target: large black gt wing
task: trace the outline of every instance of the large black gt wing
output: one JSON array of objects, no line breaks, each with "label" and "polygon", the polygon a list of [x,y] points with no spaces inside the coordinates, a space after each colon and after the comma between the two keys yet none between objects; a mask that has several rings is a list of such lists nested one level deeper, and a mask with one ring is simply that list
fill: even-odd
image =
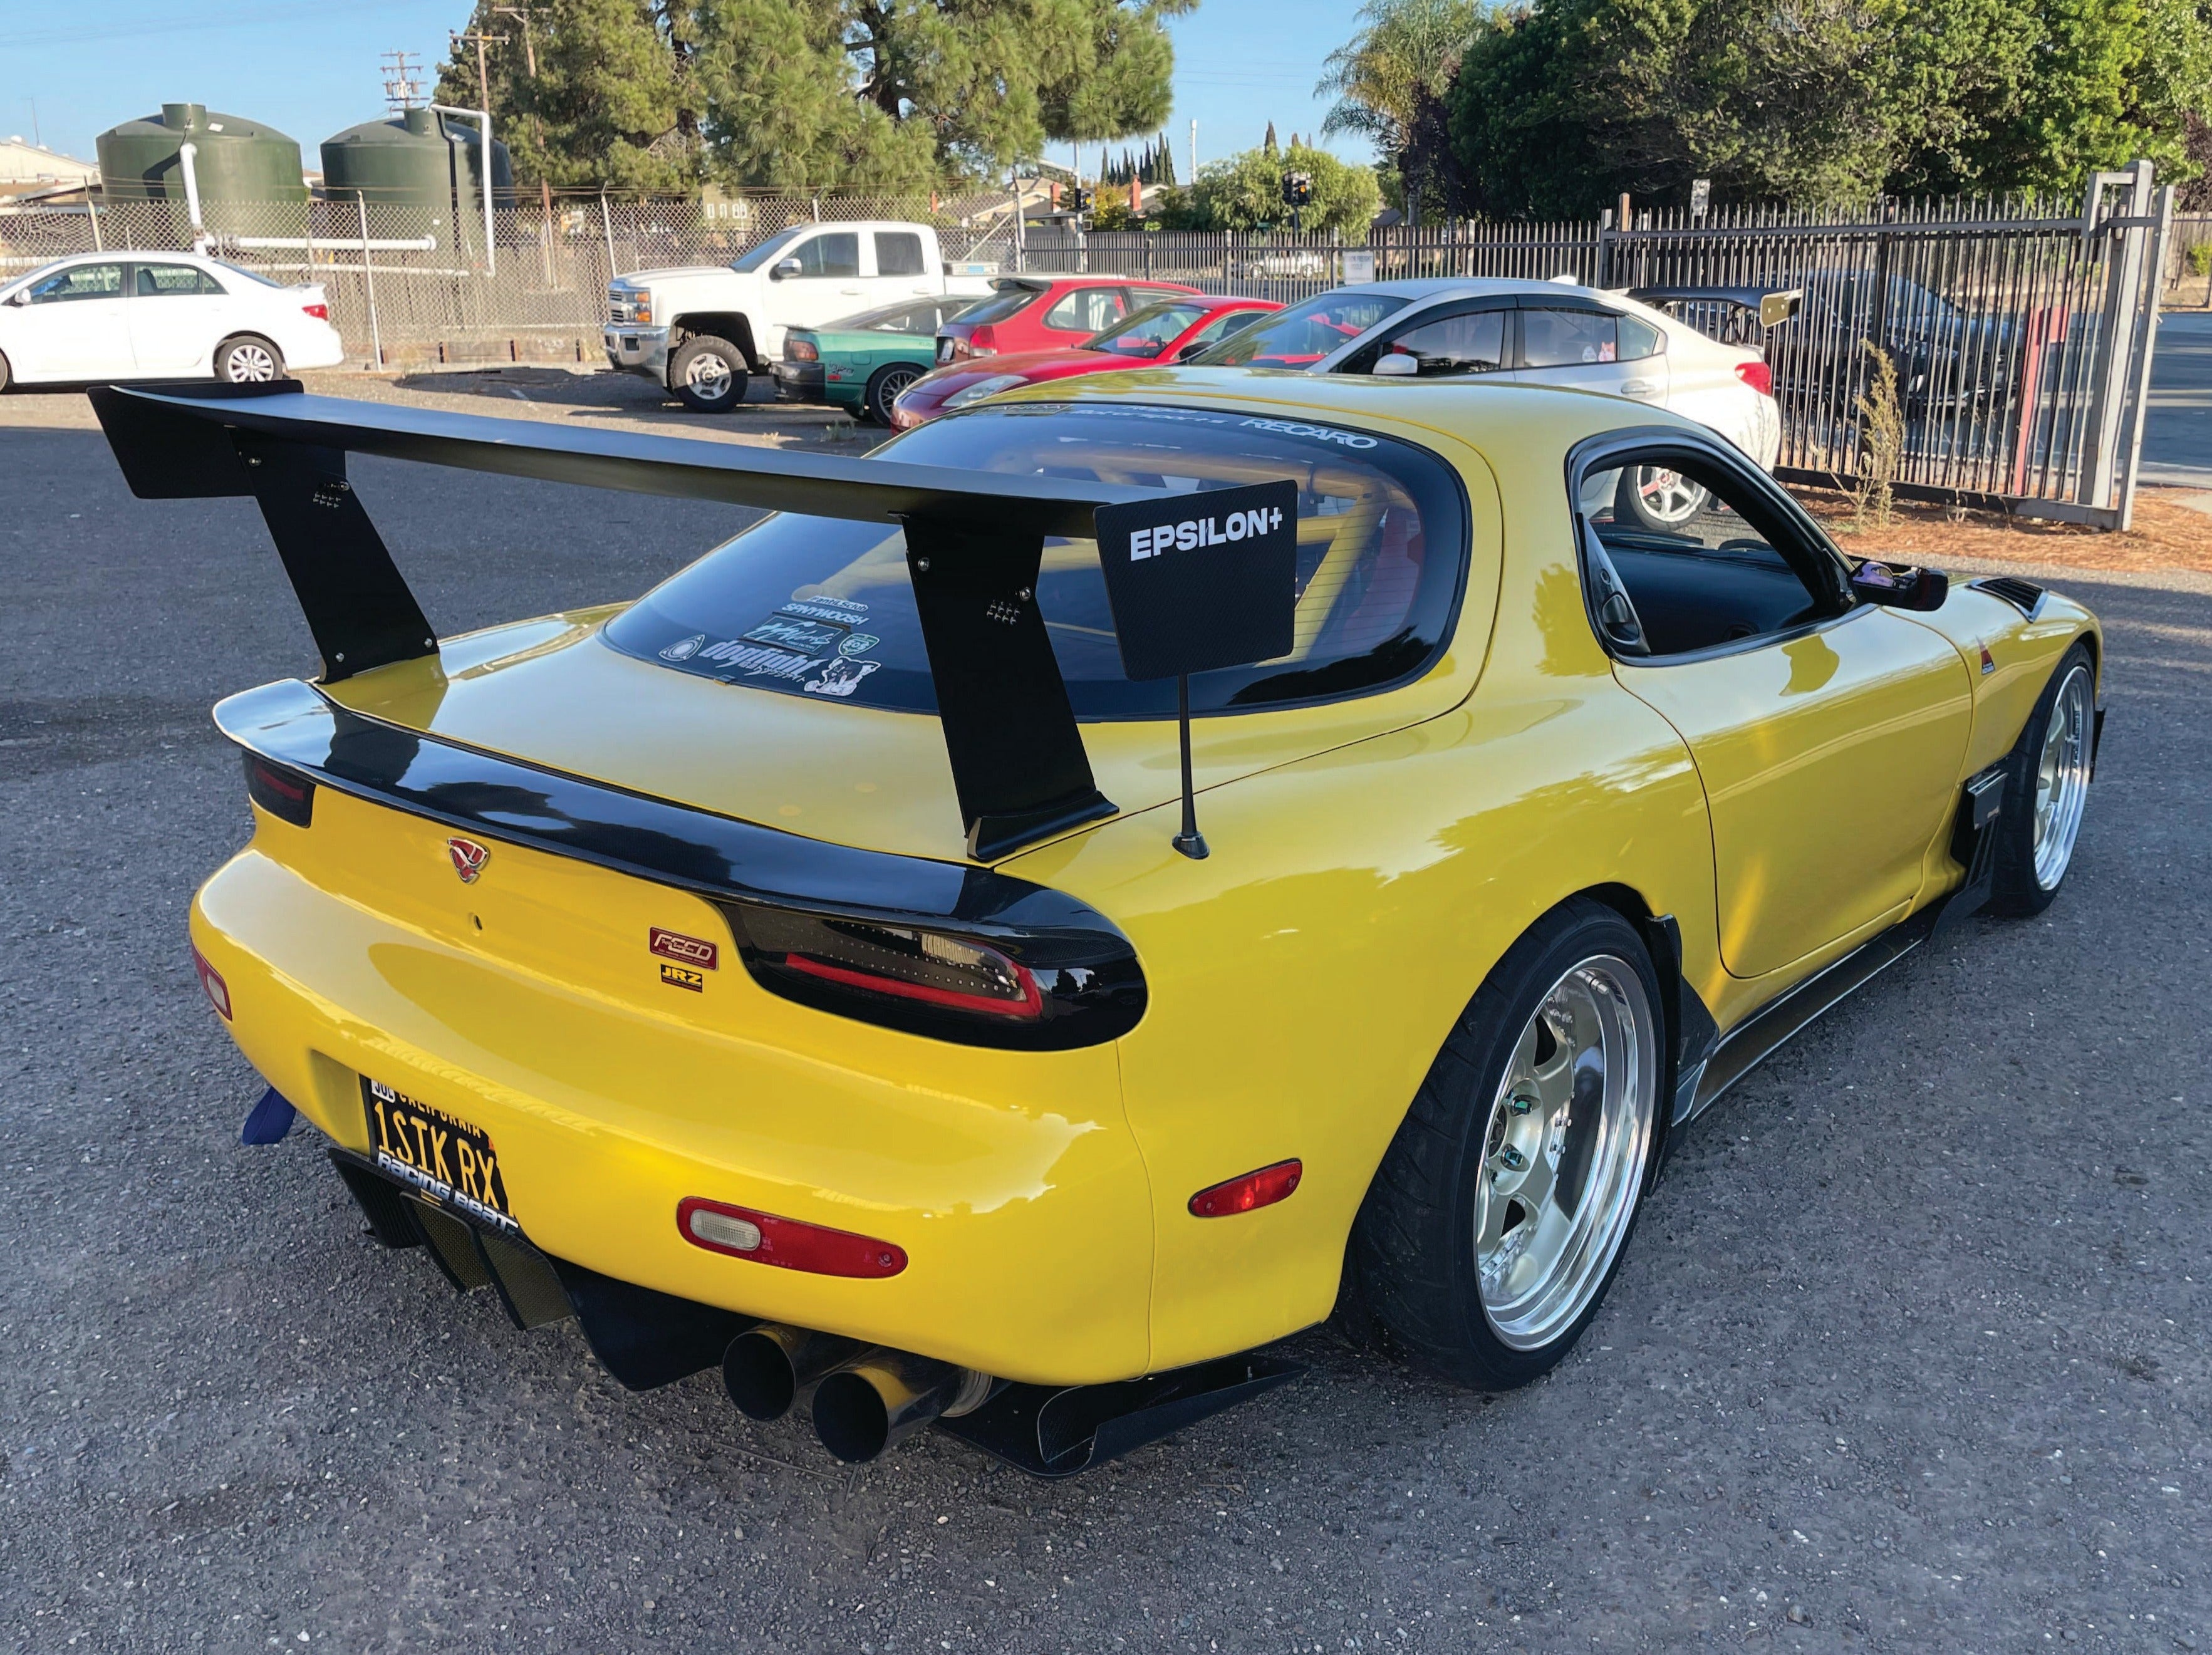
[{"label": "large black gt wing", "polygon": [[304,393],[295,380],[171,391],[99,386],[90,397],[130,486],[140,498],[253,497],[260,507],[324,660],[325,682],[436,652],[435,635],[347,479],[349,451],[508,475],[904,526],[909,570],[970,854],[983,861],[1115,809],[1097,787],[1035,594],[1045,536],[1092,537],[1098,508],[1173,501],[1171,492],[1074,479],[1016,476],[449,413]]}]

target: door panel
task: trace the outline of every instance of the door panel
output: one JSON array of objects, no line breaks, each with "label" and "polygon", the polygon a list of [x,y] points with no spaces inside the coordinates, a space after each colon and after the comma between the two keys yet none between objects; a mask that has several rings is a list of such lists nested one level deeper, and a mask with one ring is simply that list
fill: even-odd
[{"label": "door panel", "polygon": [[1884,916],[1917,893],[1923,857],[1950,806],[1971,726],[1971,690],[1964,662],[1951,643],[1903,616],[1869,605],[1808,633],[1700,659],[1616,666],[1620,682],[1674,724],[1692,751],[1706,790],[1712,824],[1723,958],[1732,975],[1751,978],[1775,971]]},{"label": "door panel", "polygon": [[868,307],[868,284],[860,273],[860,234],[852,231],[823,231],[788,248],[783,257],[799,260],[800,272],[781,279],[772,304],[779,322],[785,326],[809,326],[839,319]]},{"label": "door panel", "polygon": [[17,332],[21,343],[15,366],[22,379],[88,380],[131,374],[135,363],[129,332],[124,264],[118,261],[75,265],[46,278],[32,288]]}]

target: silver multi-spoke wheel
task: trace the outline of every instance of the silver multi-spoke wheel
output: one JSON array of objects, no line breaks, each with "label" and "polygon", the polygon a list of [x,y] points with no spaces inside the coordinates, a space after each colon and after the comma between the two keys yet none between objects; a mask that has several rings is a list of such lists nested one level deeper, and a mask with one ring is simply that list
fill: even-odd
[{"label": "silver multi-spoke wheel", "polygon": [[734,376],[728,363],[717,355],[702,353],[693,357],[685,368],[684,379],[686,386],[703,400],[718,401],[730,395],[734,385]]},{"label": "silver multi-spoke wheel", "polygon": [[2042,891],[2055,891],[2065,876],[2078,838],[2089,783],[2094,719],[2092,676],[2087,665],[2076,663],[2059,685],[2051,711],[2037,764],[2033,837],[2034,877]]},{"label": "silver multi-spoke wheel", "polygon": [[1597,954],[1572,966],[1551,987],[1522,1033],[1492,1102],[1473,1220],[1480,1294],[1485,1317],[1499,1342],[1518,1351],[1540,1348],[1571,1328],[1601,1290],[1633,1219],[1655,1112],[1661,1062],[1653,1012],[1640,973],[1620,957]]},{"label": "silver multi-spoke wheel", "polygon": [[1630,474],[1636,512],[1650,525],[1673,527],[1690,523],[1704,509],[1710,496],[1707,489],[1676,471],[1665,467],[1641,466]]},{"label": "silver multi-spoke wheel", "polygon": [[226,359],[224,376],[231,383],[261,383],[271,381],[278,377],[278,368],[273,352],[257,340],[243,340],[230,345]]}]

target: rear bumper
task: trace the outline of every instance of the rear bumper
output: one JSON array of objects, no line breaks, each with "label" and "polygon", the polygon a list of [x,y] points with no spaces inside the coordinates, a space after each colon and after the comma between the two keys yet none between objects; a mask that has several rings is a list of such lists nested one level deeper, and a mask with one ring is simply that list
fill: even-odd
[{"label": "rear bumper", "polygon": [[798,362],[778,361],[772,368],[780,401],[820,404],[830,400],[824,368],[820,362]]},{"label": "rear bumper", "polygon": [[[234,1039],[253,1065],[342,1149],[370,1152],[357,1076],[373,1076],[489,1134],[522,1232],[543,1252],[606,1277],[720,1310],[844,1334],[1013,1378],[1046,1384],[1097,1383],[1147,1372],[1152,1259],[1151,1190],[1121,1108],[1114,1047],[1027,1054],[960,1047],[841,1019],[767,995],[738,970],[714,972],[704,995],[627,995],[604,964],[612,955],[652,982],[642,940],[647,909],[696,935],[719,922],[705,903],[603,869],[502,845],[504,889],[465,889],[430,859],[444,832],[432,823],[392,836],[384,811],[378,837],[398,869],[404,922],[320,887],[317,865],[291,853],[326,833],[320,805],[312,833],[258,818],[257,841],[210,879],[192,904],[192,940],[228,983]],[[896,1242],[910,1259],[900,1275],[878,1281],[818,1276],[702,1250],[678,1231],[678,1203],[695,1195]],[[501,937],[529,962],[538,937],[562,933],[578,962],[572,977],[496,960],[471,939]],[[412,895],[417,859],[423,894],[436,891],[453,922],[428,921]]]},{"label": "rear bumper", "polygon": [[668,352],[669,328],[609,324],[603,326],[603,345],[611,368],[632,372],[659,380],[665,378]]}]

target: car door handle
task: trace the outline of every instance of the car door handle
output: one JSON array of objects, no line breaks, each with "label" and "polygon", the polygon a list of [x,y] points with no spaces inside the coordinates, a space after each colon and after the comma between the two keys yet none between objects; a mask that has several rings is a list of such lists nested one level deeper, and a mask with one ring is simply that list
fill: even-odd
[{"label": "car door handle", "polygon": [[840,290],[842,294],[848,295],[858,295],[863,293],[864,289],[859,287],[848,287]]},{"label": "car door handle", "polygon": [[1656,393],[1657,386],[1655,381],[1639,379],[1625,381],[1620,387],[1620,394],[1630,399],[1648,399]]}]

